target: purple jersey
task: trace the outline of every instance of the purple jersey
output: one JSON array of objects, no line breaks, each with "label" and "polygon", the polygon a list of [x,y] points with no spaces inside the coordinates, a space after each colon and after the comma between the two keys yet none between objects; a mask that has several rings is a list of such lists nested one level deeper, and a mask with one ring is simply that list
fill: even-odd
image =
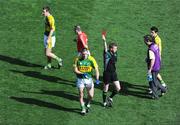
[{"label": "purple jersey", "polygon": [[[159,51],[159,47],[155,44],[154,43],[150,45],[148,51],[149,52],[149,50],[153,51],[153,52],[155,56],[155,61],[154,65],[152,69],[152,71],[159,71],[161,66],[161,63]],[[148,68],[150,64],[151,63],[148,63]],[[148,58],[149,60],[149,55]],[[149,54],[150,53],[148,53],[148,54]]]}]

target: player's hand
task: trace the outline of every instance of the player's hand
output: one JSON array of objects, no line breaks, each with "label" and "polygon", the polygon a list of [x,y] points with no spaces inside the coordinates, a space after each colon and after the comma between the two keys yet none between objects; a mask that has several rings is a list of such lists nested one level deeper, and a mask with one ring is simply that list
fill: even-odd
[{"label": "player's hand", "polygon": [[83,46],[88,50],[88,45]]},{"label": "player's hand", "polygon": [[149,82],[153,80],[152,75],[153,74],[149,73],[147,75],[147,79]]},{"label": "player's hand", "polygon": [[88,78],[88,73],[84,73],[81,75],[85,78]]},{"label": "player's hand", "polygon": [[97,84],[95,85],[97,85],[101,84],[100,83],[99,79],[98,81],[97,79],[95,83]]},{"label": "player's hand", "polygon": [[48,43],[50,43],[50,39],[52,39],[48,37],[47,42]]},{"label": "player's hand", "polygon": [[102,38],[105,42],[106,40],[106,31],[102,31]]},{"label": "player's hand", "polygon": [[102,38],[105,42],[106,40],[105,35],[102,35]]}]

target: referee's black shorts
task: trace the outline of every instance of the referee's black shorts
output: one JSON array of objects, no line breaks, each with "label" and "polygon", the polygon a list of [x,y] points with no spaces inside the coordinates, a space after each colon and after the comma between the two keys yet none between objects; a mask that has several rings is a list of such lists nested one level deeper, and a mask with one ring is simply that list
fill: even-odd
[{"label": "referee's black shorts", "polygon": [[118,81],[117,74],[116,72],[108,72],[104,71],[103,74],[103,82],[106,84],[113,83],[111,82]]}]

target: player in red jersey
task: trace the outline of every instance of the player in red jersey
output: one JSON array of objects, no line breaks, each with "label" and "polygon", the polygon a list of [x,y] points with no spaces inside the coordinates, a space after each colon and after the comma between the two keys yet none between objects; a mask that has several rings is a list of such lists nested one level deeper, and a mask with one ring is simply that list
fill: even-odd
[{"label": "player in red jersey", "polygon": [[81,52],[84,48],[88,49],[88,53],[90,56],[90,53],[88,45],[88,38],[86,34],[82,31],[80,26],[78,24],[77,27],[76,25],[74,29],[75,31],[76,35],[77,34],[76,42],[77,40],[77,48],[78,54],[79,56]]}]

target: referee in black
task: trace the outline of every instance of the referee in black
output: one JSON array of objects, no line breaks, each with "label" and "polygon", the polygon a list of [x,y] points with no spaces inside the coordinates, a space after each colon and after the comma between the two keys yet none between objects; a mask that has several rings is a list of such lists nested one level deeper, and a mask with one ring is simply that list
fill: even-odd
[{"label": "referee in black", "polygon": [[[104,42],[104,64],[103,81],[104,82],[103,89],[103,106],[105,107],[107,106],[112,107],[113,99],[114,96],[119,92],[121,88],[120,83],[117,77],[116,68],[115,63],[116,65],[117,59],[117,44],[116,44],[113,42],[109,44],[109,48],[108,50],[107,45],[105,35],[102,35],[102,38]],[[107,93],[109,88],[109,84],[112,83],[113,83],[114,87],[115,86],[113,91],[112,91],[111,95],[107,97]]]}]

